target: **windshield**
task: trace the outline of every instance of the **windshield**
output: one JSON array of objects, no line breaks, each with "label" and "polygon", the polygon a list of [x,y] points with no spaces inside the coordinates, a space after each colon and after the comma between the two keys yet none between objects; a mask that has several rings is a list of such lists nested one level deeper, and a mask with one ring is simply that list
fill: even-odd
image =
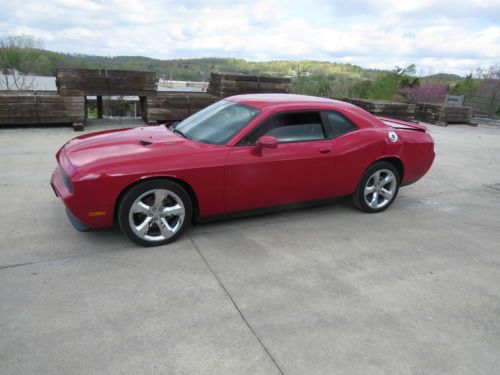
[{"label": "windshield", "polygon": [[201,142],[218,145],[222,145],[228,142],[232,137],[260,112],[257,109],[238,104],[227,100],[222,100],[209,106],[184,120],[176,125],[172,130],[177,132],[190,139]]}]

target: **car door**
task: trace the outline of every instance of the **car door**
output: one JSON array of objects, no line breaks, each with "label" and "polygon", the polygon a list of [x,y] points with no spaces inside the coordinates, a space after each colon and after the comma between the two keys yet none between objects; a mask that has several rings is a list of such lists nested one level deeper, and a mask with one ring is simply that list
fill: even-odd
[{"label": "car door", "polygon": [[[318,199],[331,196],[332,188],[331,184],[333,169],[333,158],[332,141],[326,138],[319,111],[296,111],[280,113],[268,117],[251,132],[236,146],[231,151],[226,162],[225,177],[225,198],[226,212],[233,212],[260,208]],[[279,141],[276,148],[264,148],[256,152],[256,141],[264,135],[275,137]]]}]

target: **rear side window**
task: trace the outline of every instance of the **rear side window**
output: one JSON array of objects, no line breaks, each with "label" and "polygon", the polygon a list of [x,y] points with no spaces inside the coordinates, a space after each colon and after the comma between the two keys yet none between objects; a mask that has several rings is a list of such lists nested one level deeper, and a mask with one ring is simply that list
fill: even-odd
[{"label": "rear side window", "polygon": [[341,135],[354,130],[358,128],[353,123],[342,115],[336,112],[323,112],[322,114],[323,120],[325,127],[326,134],[328,138],[335,138]]},{"label": "rear side window", "polygon": [[322,126],[321,117],[319,112],[290,112],[276,115],[264,120],[255,131],[244,139],[242,144],[254,144],[261,136],[268,135],[275,137],[280,142],[296,142],[320,140],[325,139],[325,137]]}]

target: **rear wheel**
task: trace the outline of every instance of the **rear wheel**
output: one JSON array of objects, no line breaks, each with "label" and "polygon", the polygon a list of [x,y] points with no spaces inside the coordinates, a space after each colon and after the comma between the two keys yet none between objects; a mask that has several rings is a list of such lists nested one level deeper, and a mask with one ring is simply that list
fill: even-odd
[{"label": "rear wheel", "polygon": [[367,169],[362,178],[353,197],[354,204],[360,209],[369,213],[375,213],[380,212],[388,208],[392,203],[398,194],[400,182],[400,176],[398,170],[390,163],[381,161],[374,164]]},{"label": "rear wheel", "polygon": [[119,204],[118,211],[118,220],[120,228],[125,235],[133,241],[143,246],[157,246],[173,242],[182,234],[191,221],[192,211],[192,205],[189,196],[183,188],[174,182],[165,180],[148,180],[133,187],[124,195]]}]

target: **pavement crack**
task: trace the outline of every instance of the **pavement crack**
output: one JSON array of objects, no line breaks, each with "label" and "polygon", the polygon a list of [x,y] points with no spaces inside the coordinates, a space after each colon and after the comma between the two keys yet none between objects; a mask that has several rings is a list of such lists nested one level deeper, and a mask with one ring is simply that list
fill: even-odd
[{"label": "pavement crack", "polygon": [[45,259],[37,261],[27,262],[15,264],[0,265],[0,271],[6,269],[15,268],[19,267],[32,265],[46,263],[76,257],[88,255],[93,254],[100,254],[108,252],[115,251],[122,248],[120,247],[117,248],[100,250],[101,251],[89,251],[81,253],[72,254],[65,256],[55,258]]},{"label": "pavement crack", "polygon": [[215,271],[211,266],[206,258],[202,253],[190,234],[187,234],[191,242],[201,258],[206,265],[210,272],[217,281],[224,292],[227,296],[238,313],[245,324],[252,333],[259,343],[267,355],[278,370],[280,374],[284,375],[283,371],[275,359],[252,326],[250,324],[245,316],[238,306],[237,304]]},{"label": "pavement crack", "polygon": [[57,259],[47,259],[49,260],[44,260],[40,261],[30,262],[15,264],[6,265],[0,266],[0,270],[13,268],[36,264],[41,263],[49,262]]},{"label": "pavement crack", "polygon": [[46,259],[37,261],[29,262],[14,264],[0,266],[0,270],[1,270],[20,267],[25,266],[38,264],[51,262],[55,261],[83,255],[88,254],[90,253],[81,253],[79,254],[74,254],[62,257]]}]

